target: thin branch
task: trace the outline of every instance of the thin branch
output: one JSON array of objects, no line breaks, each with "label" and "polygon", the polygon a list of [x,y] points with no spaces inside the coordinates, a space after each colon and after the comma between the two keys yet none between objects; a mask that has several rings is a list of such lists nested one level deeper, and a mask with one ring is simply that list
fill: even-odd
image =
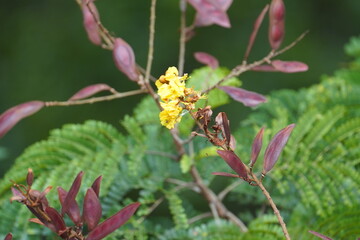
[{"label": "thin branch", "polygon": [[203,213],[191,218],[188,220],[188,224],[191,225],[191,224],[196,222],[197,221],[201,220],[205,218],[208,218],[213,216],[211,212],[205,212],[207,213]]},{"label": "thin branch", "polygon": [[140,89],[139,90],[135,90],[106,96],[90,98],[91,99],[86,99],[70,101],[53,101],[45,102],[45,106],[49,107],[52,106],[70,106],[74,105],[91,104],[98,102],[114,100],[115,99],[122,98],[139,94],[146,93],[146,90]]},{"label": "thin branch", "polygon": [[149,82],[149,80],[151,69],[154,53],[154,46],[155,30],[156,10],[156,0],[152,0],[151,2],[150,15],[149,35],[149,46],[148,53],[146,70],[145,77],[145,82]]},{"label": "thin branch", "polygon": [[240,180],[238,180],[234,182],[228,186],[218,194],[218,199],[221,201],[225,198],[228,193],[229,193],[234,189],[241,184],[245,182],[246,181]]},{"label": "thin branch", "polygon": [[277,218],[285,236],[286,240],[291,240],[290,236],[286,227],[286,225],[276,205],[273,201],[269,193],[263,185],[261,181],[259,181],[259,180],[254,173],[251,173],[251,177],[252,176],[254,180],[262,191],[264,195],[267,199],[273,210]]},{"label": "thin branch", "polygon": [[169,178],[165,180],[167,182],[178,185],[178,187],[184,188],[188,188],[194,191],[195,192],[199,193],[200,191],[200,190],[196,184],[192,182],[187,182],[176,179],[170,178]]},{"label": "thin branch", "polygon": [[230,73],[215,84],[202,92],[202,94],[205,94],[212,90],[216,88],[224,82],[231,78],[238,76],[243,73],[250,70],[255,67],[261,65],[265,63],[270,63],[272,58],[281,54],[287,51],[293,47],[300,41],[305,37],[308,32],[309,31],[307,31],[300,35],[300,36],[287,46],[280,50],[276,52],[272,51],[266,56],[262,59],[254,62],[250,64],[246,64],[246,62],[244,62],[240,65],[239,65],[232,69]]},{"label": "thin branch", "polygon": [[156,155],[161,156],[175,160],[179,159],[178,158],[177,155],[169,153],[158,151],[147,150],[145,153],[151,155]]},{"label": "thin branch", "polygon": [[186,7],[187,9],[186,3],[187,5],[186,0],[180,0],[180,9],[181,13],[180,22],[180,35],[179,56],[178,65],[179,75],[182,76],[184,72],[185,55],[186,39]]},{"label": "thin branch", "polygon": [[147,217],[162,203],[165,199],[165,198],[163,195],[162,197],[158,199],[152,204],[148,210],[148,213],[140,218],[139,218],[137,222],[140,224],[144,221],[146,217]]}]

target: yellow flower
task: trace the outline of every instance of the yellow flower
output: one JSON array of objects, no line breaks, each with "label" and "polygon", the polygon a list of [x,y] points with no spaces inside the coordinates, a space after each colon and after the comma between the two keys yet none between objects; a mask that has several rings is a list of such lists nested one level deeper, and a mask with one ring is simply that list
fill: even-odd
[{"label": "yellow flower", "polygon": [[204,98],[199,92],[195,91],[191,88],[185,88],[185,82],[188,78],[188,75],[180,76],[176,67],[169,67],[166,72],[165,75],[161,75],[159,79],[155,83],[158,89],[158,94],[163,102],[160,103],[163,110],[159,115],[161,124],[170,129],[174,128],[176,123],[180,122],[181,118],[181,112],[184,110],[182,109],[191,110],[195,108],[195,103],[200,99]]},{"label": "yellow flower", "polygon": [[182,111],[183,110],[181,106],[179,106],[179,101],[174,100],[166,103],[161,103],[161,108],[162,106],[163,110],[164,111],[160,112],[159,116],[161,124],[169,129],[170,129],[174,128],[175,124],[179,122],[180,122],[181,118],[181,115],[180,115]]}]

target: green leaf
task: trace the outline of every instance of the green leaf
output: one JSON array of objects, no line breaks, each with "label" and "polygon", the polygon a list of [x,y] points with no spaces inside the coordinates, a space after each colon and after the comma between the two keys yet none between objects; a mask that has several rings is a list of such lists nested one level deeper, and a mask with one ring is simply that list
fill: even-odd
[{"label": "green leaf", "polygon": [[184,154],[181,159],[180,161],[180,165],[182,173],[184,173],[184,174],[188,172],[193,164],[193,160],[189,155],[185,154]]}]

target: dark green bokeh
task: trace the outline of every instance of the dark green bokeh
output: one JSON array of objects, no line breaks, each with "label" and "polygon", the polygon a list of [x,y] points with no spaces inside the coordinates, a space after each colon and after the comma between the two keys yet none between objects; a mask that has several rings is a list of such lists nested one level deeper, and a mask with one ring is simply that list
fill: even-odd
[{"label": "dark green bokeh", "polygon": [[[129,81],[114,66],[110,52],[94,46],[89,42],[83,29],[81,12],[74,0],[60,1],[51,0],[25,1],[13,0],[2,3],[0,11],[0,112],[20,103],[32,100],[65,100],[82,87],[99,82],[106,83],[120,91],[136,90],[137,85]],[[360,1],[348,0],[329,0],[307,1],[294,0],[285,2],[287,7],[287,30],[284,44],[288,44],[306,30],[310,30],[308,36],[293,49],[281,56],[282,60],[298,60],[308,63],[310,68],[309,72],[289,75],[276,73],[246,73],[241,78],[244,83],[244,88],[265,94],[272,90],[282,88],[298,88],[311,85],[319,80],[322,74],[330,74],[346,60],[343,50],[343,46],[351,36],[359,35],[360,9]],[[45,109],[20,123],[0,141],[0,177],[15,159],[28,145],[47,137],[49,130],[57,128],[66,123],[81,123],[88,119],[102,120],[118,126],[118,121],[136,105],[141,97],[132,97],[124,99],[91,105],[71,107],[60,107]],[[188,44],[185,71],[190,72],[201,65],[194,60],[191,54],[195,51],[205,51],[217,57],[222,65],[230,68],[240,63],[247,44],[248,37],[252,29],[253,21],[268,1],[263,0],[253,1],[235,1],[229,11],[232,28],[226,29],[215,26],[198,29],[197,34]],[[103,24],[115,35],[124,38],[134,49],[138,64],[145,66],[147,53],[149,5],[151,1],[127,1],[103,0],[97,2]],[[160,76],[168,66],[177,64],[178,55],[179,15],[177,1],[158,0],[153,76]],[[263,57],[269,50],[266,21],[261,29],[250,59],[255,60]],[[249,110],[234,102],[226,108],[232,120],[240,121]],[[192,18],[194,12],[189,6],[189,22]]]}]

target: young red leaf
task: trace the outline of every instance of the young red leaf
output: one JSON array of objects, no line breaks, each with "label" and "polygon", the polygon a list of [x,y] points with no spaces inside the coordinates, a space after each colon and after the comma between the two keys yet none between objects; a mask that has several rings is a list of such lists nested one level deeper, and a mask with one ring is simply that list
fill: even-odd
[{"label": "young red leaf", "polygon": [[247,171],[245,166],[240,159],[233,151],[223,150],[217,150],[217,152],[225,161],[240,177],[246,180],[247,179],[248,179]]},{"label": "young red leaf", "polygon": [[84,88],[75,93],[69,100],[77,100],[87,98],[96,94],[103,91],[109,91],[113,93],[115,92],[113,88],[112,88],[106,84],[93,84],[95,85],[91,85]]},{"label": "young red leaf", "polygon": [[99,197],[100,189],[100,185],[102,180],[102,176],[99,176],[94,182],[91,187],[94,191],[97,196],[98,197]]},{"label": "young red leaf", "polygon": [[26,201],[26,197],[17,189],[13,187],[11,187],[11,190],[13,195],[10,199],[10,202],[14,201],[23,202],[25,199]]},{"label": "young red leaf", "polygon": [[239,176],[237,175],[225,172],[212,172],[212,175],[222,176],[226,177],[230,177],[239,178]]},{"label": "young red leaf", "polygon": [[37,112],[44,107],[44,102],[38,101],[30,101],[13,107],[9,109],[2,114],[0,116],[0,138],[4,136],[9,130],[21,120],[24,118],[29,116]]},{"label": "young red leaf", "polygon": [[277,161],[284,147],[287,142],[292,131],[295,126],[295,124],[291,124],[281,130],[272,138],[265,151],[264,158],[264,162],[263,173],[264,175],[271,170]]},{"label": "young red leaf", "polygon": [[97,45],[101,45],[102,42],[101,37],[99,32],[99,28],[97,22],[98,19],[99,21],[99,14],[97,9],[95,5],[91,0],[89,1],[89,5],[87,5],[87,0],[83,0],[82,6],[83,18],[83,23],[89,39],[93,44]]},{"label": "young red leaf", "polygon": [[120,227],[128,221],[128,220],[135,212],[140,205],[140,203],[132,203],[121,210],[114,215],[107,219],[103,222],[97,226],[90,232],[86,238],[86,240],[99,240],[105,237]]},{"label": "young red leaf", "polygon": [[9,233],[5,236],[4,240],[12,240],[12,236],[13,237],[11,233]]},{"label": "young red leaf", "polygon": [[83,218],[88,227],[89,231],[90,231],[96,227],[99,222],[102,215],[102,210],[100,202],[97,195],[96,194],[92,188],[89,188],[86,194],[84,199],[83,212]]},{"label": "young red leaf", "polygon": [[303,72],[308,70],[308,66],[304,63],[296,61],[287,61],[276,60],[272,61],[272,65],[276,70],[286,73],[288,73]]},{"label": "young red leaf", "polygon": [[250,163],[250,167],[253,167],[256,161],[261,150],[262,146],[263,137],[264,127],[262,127],[256,136],[253,143],[252,148]]},{"label": "young red leaf", "polygon": [[[81,219],[79,206],[78,205],[76,201],[72,201],[67,211],[65,212],[75,224],[75,225],[80,226],[82,221]],[[67,191],[60,187],[57,188],[58,192],[59,200],[62,206],[63,206],[65,200],[68,193],[67,192]]]},{"label": "young red leaf", "polygon": [[275,50],[279,48],[283,40],[285,32],[285,6],[283,0],[272,0],[271,5],[270,3],[269,18],[269,41],[272,49]]},{"label": "young red leaf", "polygon": [[122,39],[120,38],[116,38],[115,40],[113,52],[113,59],[117,68],[122,72],[130,79],[133,81],[138,81],[139,79],[139,74],[137,70],[135,60],[135,56],[133,50],[129,44]]},{"label": "young red leaf", "polygon": [[216,124],[221,127],[222,133],[224,134],[226,143],[228,148],[231,140],[231,133],[229,123],[229,121],[225,112],[220,112],[215,119]]},{"label": "young red leaf", "polygon": [[219,65],[218,60],[213,56],[204,52],[195,52],[194,55],[195,59],[199,62],[203,64],[207,65],[213,69],[216,69]]},{"label": "young red leaf", "polygon": [[43,222],[42,222],[37,218],[30,218],[29,221],[40,225],[45,226]]},{"label": "young red leaf", "polygon": [[239,88],[227,86],[219,86],[218,88],[224,91],[231,97],[235,100],[242,103],[246,106],[250,107],[254,107],[262,103],[266,102],[266,98],[262,95],[254,92],[249,91]]},{"label": "young red leaf", "polygon": [[310,233],[324,240],[333,240],[331,238],[317,232],[313,231],[307,231]]},{"label": "young red leaf", "polygon": [[256,66],[250,69],[253,71],[266,72],[279,72],[279,70],[278,70],[271,65],[259,65],[261,66]]},{"label": "young red leaf", "polygon": [[81,185],[82,177],[84,173],[82,170],[77,176],[73,182],[73,183],[65,199],[62,204],[62,212],[61,210],[62,215],[67,212],[69,211],[69,210],[76,200],[75,201],[76,195],[77,195]]},{"label": "young red leaf", "polygon": [[66,230],[66,226],[64,221],[60,214],[53,208],[49,207],[48,206],[45,210],[45,211],[51,220],[51,221],[55,228],[57,234],[59,234],[65,230]]},{"label": "young red leaf", "polygon": [[235,150],[236,148],[236,140],[234,136],[232,134],[230,138],[229,146],[231,150]]},{"label": "young red leaf", "polygon": [[253,27],[253,30],[250,36],[249,41],[246,52],[244,58],[244,60],[248,60],[247,59],[249,55],[255,40],[259,29],[262,23],[266,13],[268,11],[269,7],[269,5],[267,4],[262,11],[256,20]]},{"label": "young red leaf", "polygon": [[216,24],[223,27],[227,28],[231,27],[229,19],[226,13],[227,8],[231,5],[232,1],[226,0],[188,0],[189,3],[196,9],[197,13],[195,17],[195,21],[194,22],[195,26],[208,26],[214,24]]}]

